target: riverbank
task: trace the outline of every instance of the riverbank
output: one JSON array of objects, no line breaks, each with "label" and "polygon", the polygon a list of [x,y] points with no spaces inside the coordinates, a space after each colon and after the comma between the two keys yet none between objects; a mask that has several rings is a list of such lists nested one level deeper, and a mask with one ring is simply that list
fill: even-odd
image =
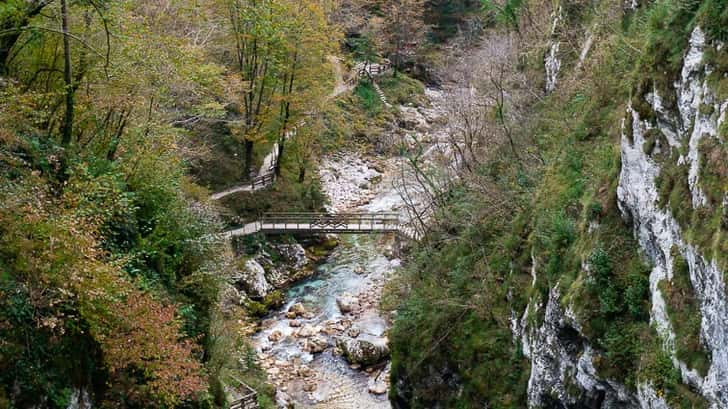
[{"label": "riverbank", "polygon": [[[292,285],[285,293],[285,305],[262,320],[259,331],[251,338],[261,366],[268,373],[269,381],[276,387],[278,405],[283,406],[293,404],[297,407],[340,408],[390,408],[387,394],[389,387],[388,331],[391,325],[391,316],[381,311],[380,304],[384,287],[401,264],[398,254],[399,239],[393,236],[353,236],[340,237],[341,243],[314,272],[310,278]],[[319,167],[321,185],[329,200],[327,210],[334,212],[396,212],[406,219],[409,214],[406,203],[401,196],[399,181],[406,167],[402,157],[391,155],[363,155],[358,152],[338,152],[323,159]],[[434,100],[428,107],[399,106],[398,126],[391,132],[392,145],[405,144],[412,138],[423,141],[429,146],[440,139],[432,135],[442,113]],[[442,93],[428,89],[427,97],[440,97]],[[418,198],[414,199],[415,204],[423,202]]]}]

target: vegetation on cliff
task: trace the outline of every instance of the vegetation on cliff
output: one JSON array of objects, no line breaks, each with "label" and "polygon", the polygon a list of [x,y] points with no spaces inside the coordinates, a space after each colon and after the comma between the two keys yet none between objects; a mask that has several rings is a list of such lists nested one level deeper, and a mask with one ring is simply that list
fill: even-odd
[{"label": "vegetation on cliff", "polygon": [[[677,78],[690,34],[697,25],[705,28],[710,40],[724,40],[727,10],[724,2],[641,1],[636,9],[626,9],[621,1],[544,3],[529,1],[492,1],[486,9],[496,26],[486,27],[482,44],[503,41],[516,55],[503,73],[505,86],[514,97],[504,105],[494,105],[493,127],[504,117],[509,123],[516,149],[505,140],[490,151],[473,172],[465,174],[445,192],[445,206],[433,215],[435,227],[425,242],[415,248],[401,278],[390,286],[389,307],[398,312],[391,336],[393,361],[391,398],[397,407],[475,407],[514,408],[526,406],[530,362],[523,357],[521,335],[541,326],[551,290],[559,290],[561,306],[574,312],[581,336],[598,352],[593,362],[599,376],[622,383],[634,391],[639,383],[650,382],[676,407],[703,407],[705,403],[696,390],[682,384],[678,371],[664,361],[663,343],[649,323],[649,269],[627,222],[617,206],[622,118],[630,100],[636,105],[652,87],[670,87]],[[678,340],[678,356],[702,372],[710,360],[701,346],[700,325],[690,281],[686,280],[684,268],[679,267],[671,285],[663,282]],[[725,241],[724,205],[714,200],[708,209],[718,216],[683,222],[691,237],[706,237],[696,242],[718,258]],[[540,81],[521,82],[519,76],[542,77],[542,63],[558,40],[560,67],[557,90],[543,96]],[[662,192],[676,215],[690,210],[690,192],[676,182]],[[709,176],[702,182],[711,197],[722,197],[724,178]],[[494,83],[491,69],[477,89],[486,95]],[[688,174],[672,172],[667,165],[664,174],[685,185]],[[524,87],[535,90],[535,98],[516,100]],[[504,26],[517,33],[515,41],[501,32]],[[725,81],[725,68],[716,62],[717,76]],[[720,172],[720,164],[702,172]],[[723,145],[711,141],[713,153]],[[567,391],[579,399],[579,390]]]}]

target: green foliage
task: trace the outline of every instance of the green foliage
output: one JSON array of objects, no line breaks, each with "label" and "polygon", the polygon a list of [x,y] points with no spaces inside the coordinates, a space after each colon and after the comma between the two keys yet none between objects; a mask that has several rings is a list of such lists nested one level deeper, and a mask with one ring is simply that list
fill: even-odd
[{"label": "green foliage", "polygon": [[394,104],[405,105],[420,105],[424,94],[424,85],[419,81],[410,77],[403,73],[399,73],[395,76],[385,76],[377,79],[378,83],[389,102]]},{"label": "green foliage", "polygon": [[[528,379],[528,362],[520,353],[520,347],[512,342],[508,317],[511,311],[524,311],[528,299],[522,291],[510,292],[509,288],[524,288],[531,276],[519,267],[514,269],[513,261],[523,262],[524,237],[528,235],[528,218],[503,219],[495,221],[480,217],[473,225],[462,224],[462,220],[475,212],[487,212],[473,193],[461,192],[453,193],[453,200],[444,211],[447,235],[457,232],[458,239],[443,245],[435,239],[416,249],[400,279],[389,288],[384,304],[398,312],[390,337],[392,353],[392,380],[403,380],[406,389],[392,398],[407,398],[406,405],[417,408],[431,407],[437,403],[447,407],[473,407],[484,402],[495,408],[516,408],[525,406],[525,391]],[[454,393],[454,389],[437,380],[441,376],[459,383],[462,393]],[[400,293],[401,289],[408,289],[404,298]]]},{"label": "green foliage", "polygon": [[589,259],[589,266],[591,274],[589,281],[590,291],[597,294],[600,304],[600,309],[601,313],[607,315],[617,313],[622,310],[621,299],[615,284],[612,280],[612,266],[608,255],[602,248],[596,248]]},{"label": "green foliage", "polygon": [[[680,375],[649,322],[651,266],[645,264],[631,226],[624,222],[616,198],[620,169],[620,125],[628,100],[641,117],[655,126],[656,114],[643,97],[656,88],[668,108],[675,105],[673,84],[679,72],[690,34],[698,23],[705,29],[711,42],[724,32],[725,2],[664,0],[643,4],[626,18],[613,14],[614,4],[594,6],[592,20],[579,2],[566,6],[566,25],[599,27],[606,30],[594,35],[600,46],[592,49],[581,70],[529,111],[527,132],[532,134],[545,165],[530,170],[531,189],[514,183],[505,189],[523,188],[522,204],[515,215],[504,218],[500,212],[497,228],[492,216],[472,211],[486,201],[471,192],[453,198],[447,210],[450,216],[429,236],[430,241],[414,251],[414,266],[408,267],[397,306],[398,315],[392,335],[393,379],[415,384],[398,396],[414,407],[434,406],[434,401],[446,407],[474,407],[485,402],[496,407],[509,407],[487,393],[468,393],[479,388],[504,391],[499,396],[510,396],[522,385],[512,378],[507,393],[493,375],[494,368],[455,359],[462,354],[474,360],[491,362],[492,358],[469,337],[480,334],[480,345],[498,337],[490,320],[508,322],[510,312],[545,302],[550,290],[558,284],[563,306],[572,308],[582,326],[580,334],[598,351],[593,362],[601,377],[625,383],[630,389],[645,381],[650,381],[673,407],[707,407],[705,400],[681,382]],[[711,204],[693,211],[685,164],[677,166],[680,149],[670,148],[657,128],[647,133],[644,149],[662,168],[657,181],[660,205],[672,212],[685,229],[687,239],[710,251],[719,262],[728,249],[725,240],[725,213],[720,199],[725,190],[723,139],[705,138],[701,147],[701,177]],[[671,294],[668,307],[678,335],[678,357],[703,374],[711,361],[700,344],[700,313],[689,282],[677,275],[672,283],[660,283],[664,293]],[[493,13],[507,25],[518,28],[519,11],[509,18],[509,5],[516,11],[521,2],[488,2]],[[462,399],[426,380],[439,372],[455,379],[464,391]],[[726,66],[723,53],[707,52],[706,59],[720,74],[708,78],[720,93]],[[475,315],[478,294],[489,294],[488,314]],[[487,179],[497,187],[510,171],[488,163],[489,169],[498,168],[498,179]],[[543,317],[530,307],[528,328],[537,328]],[[535,287],[520,275],[535,271]],[[508,289],[509,294],[526,294],[518,302],[501,294]],[[515,229],[516,219],[523,217],[525,228]],[[456,338],[463,349],[456,351],[450,338]],[[457,287],[469,276],[470,287]],[[500,350],[501,360],[512,351]],[[469,243],[478,243],[479,248],[470,250]],[[703,106],[703,114],[716,114]],[[624,130],[631,140],[630,125]],[[675,272],[686,267],[675,265]]]},{"label": "green foliage", "polygon": [[685,362],[689,367],[695,369],[705,377],[710,364],[711,356],[702,344],[701,339],[701,315],[698,301],[696,297],[690,280],[688,264],[676,248],[672,250],[673,263],[673,276],[671,281],[663,281],[659,283],[659,287],[665,298],[667,305],[668,313],[676,335],[676,349],[678,358]]},{"label": "green foliage", "polygon": [[350,37],[345,40],[345,44],[347,45],[356,61],[376,61],[379,57],[373,40],[368,35],[364,35],[359,37]]},{"label": "green foliage", "polygon": [[226,208],[222,215],[229,226],[235,226],[247,221],[256,220],[260,214],[268,212],[313,212],[322,211],[327,199],[321,188],[318,178],[308,172],[309,176],[304,183],[297,183],[296,170],[284,164],[283,175],[268,189],[252,194],[248,192],[243,192],[230,195],[219,201]]},{"label": "green foliage", "polygon": [[373,85],[370,82],[362,80],[358,84],[353,92],[359,97],[360,102],[370,117],[378,114],[383,107],[383,104]]},{"label": "green foliage", "polygon": [[524,2],[523,0],[505,0],[502,5],[492,0],[482,0],[483,9],[494,13],[498,21],[510,28],[517,30],[519,30],[519,25],[520,11],[523,6]]},{"label": "green foliage", "polygon": [[587,218],[590,222],[591,221],[597,220],[604,210],[602,204],[597,202],[592,202],[588,207],[588,211]]},{"label": "green foliage", "polygon": [[640,381],[645,382],[649,382],[659,395],[663,396],[671,407],[683,409],[705,409],[709,407],[708,402],[702,396],[681,383],[681,377],[679,369],[674,367],[670,354],[664,351],[657,335],[653,330],[650,339],[645,341],[645,354],[643,354],[638,375]]}]

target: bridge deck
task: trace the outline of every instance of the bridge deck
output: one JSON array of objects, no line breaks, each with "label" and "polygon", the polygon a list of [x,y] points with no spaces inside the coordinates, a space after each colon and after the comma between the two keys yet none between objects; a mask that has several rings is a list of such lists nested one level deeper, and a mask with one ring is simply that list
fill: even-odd
[{"label": "bridge deck", "polygon": [[337,214],[313,213],[279,213],[277,214],[266,214],[260,220],[247,224],[242,227],[223,233],[227,237],[232,237],[249,235],[257,233],[276,234],[290,233],[295,234],[321,234],[325,233],[348,234],[374,234],[397,233],[413,239],[417,239],[414,230],[401,223],[398,215],[386,213],[375,213],[371,214],[365,213]]}]

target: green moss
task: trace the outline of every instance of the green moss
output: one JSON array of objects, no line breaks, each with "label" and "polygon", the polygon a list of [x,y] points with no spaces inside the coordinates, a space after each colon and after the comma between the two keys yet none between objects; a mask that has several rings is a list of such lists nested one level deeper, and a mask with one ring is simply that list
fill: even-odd
[{"label": "green moss", "polygon": [[699,182],[700,186],[708,198],[712,206],[716,207],[720,207],[728,190],[728,146],[723,142],[711,137],[706,137],[701,139],[699,147],[700,161],[700,173]]},{"label": "green moss", "polygon": [[358,150],[375,145],[378,140],[386,137],[386,131],[395,118],[394,110],[384,109],[380,99],[369,83],[363,82],[363,88],[357,88],[358,92],[342,94],[326,106],[323,112],[324,121],[326,128],[321,140],[323,152],[337,151],[344,149]]},{"label": "green moss", "polygon": [[709,104],[701,103],[699,106],[698,111],[700,115],[708,116],[712,115],[715,111],[715,107],[711,104]]},{"label": "green moss", "polygon": [[690,221],[692,205],[690,189],[688,183],[688,167],[686,164],[678,165],[677,160],[678,152],[673,152],[672,156],[666,161],[661,164],[661,170],[656,180],[659,198],[659,205],[664,208],[669,208],[676,219],[681,223],[686,223]]},{"label": "green moss", "polygon": [[275,290],[265,296],[263,300],[259,301],[251,300],[246,304],[246,309],[251,316],[258,317],[263,317],[268,314],[268,312],[283,305],[285,299],[283,293],[279,290]]},{"label": "green moss", "polygon": [[645,132],[644,137],[645,141],[643,145],[643,151],[648,155],[652,155],[653,152],[659,141],[662,136],[663,140],[664,138],[661,131],[657,128],[652,128]]},{"label": "green moss", "polygon": [[668,312],[676,337],[676,349],[678,358],[686,363],[689,367],[697,370],[704,377],[710,365],[710,353],[706,351],[700,340],[701,318],[699,303],[695,296],[689,276],[689,268],[687,262],[679,253],[678,249],[673,249],[672,254],[673,260],[673,276],[671,281],[663,280],[658,285],[666,300]]}]

